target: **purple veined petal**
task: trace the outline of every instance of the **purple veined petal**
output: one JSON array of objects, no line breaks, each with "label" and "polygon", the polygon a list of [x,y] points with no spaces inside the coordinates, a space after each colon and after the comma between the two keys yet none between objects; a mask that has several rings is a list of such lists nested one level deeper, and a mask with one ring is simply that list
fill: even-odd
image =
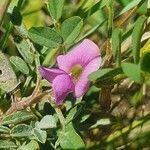
[{"label": "purple veined petal", "polygon": [[67,72],[68,73],[70,73],[71,68],[76,65],[77,65],[77,64],[82,66],[83,67],[85,66],[92,60],[96,57],[100,55],[100,51],[98,47],[95,43],[88,39],[85,39],[85,40],[73,48],[70,52],[65,55],[61,55],[57,57],[58,67],[63,70]]},{"label": "purple veined petal", "polygon": [[57,105],[63,104],[62,103],[64,99],[65,99],[68,94],[74,91],[74,85],[70,76],[66,74],[61,74],[63,75],[59,75],[53,80],[52,85],[52,87],[54,94]]},{"label": "purple veined petal", "polygon": [[50,82],[52,82],[55,78],[56,77],[59,75],[65,74],[67,73],[63,71],[63,70],[55,68],[48,68],[40,66],[39,69],[39,71],[42,77]]},{"label": "purple veined petal", "polygon": [[84,69],[80,76],[80,77],[75,86],[75,94],[74,92],[75,97],[78,97],[76,98],[83,96],[88,89],[90,84],[89,80],[88,79],[89,74],[90,74],[95,71],[98,70],[101,65],[101,57],[98,57],[94,59],[88,64],[86,65]]}]

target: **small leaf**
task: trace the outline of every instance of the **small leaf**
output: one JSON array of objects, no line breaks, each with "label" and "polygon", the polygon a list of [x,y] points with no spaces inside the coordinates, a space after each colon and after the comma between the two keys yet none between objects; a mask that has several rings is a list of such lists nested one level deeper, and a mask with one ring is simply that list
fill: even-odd
[{"label": "small leaf", "polygon": [[79,149],[85,149],[85,145],[83,141],[79,135],[78,135],[73,127],[72,123],[68,124],[65,131],[66,131],[63,136],[61,134],[60,142],[60,146],[64,149],[78,150]]},{"label": "small leaf", "polygon": [[133,44],[132,50],[134,61],[136,64],[139,62],[140,56],[141,40],[142,34],[144,32],[142,32],[144,24],[147,18],[143,15],[144,16],[140,16],[135,23],[135,24],[132,35],[132,46]]},{"label": "small leaf", "polygon": [[16,6],[13,8],[12,14],[10,16],[11,22],[15,25],[20,26],[22,21],[22,17],[21,14]]},{"label": "small leaf", "polygon": [[139,4],[142,0],[132,0],[129,4],[128,2],[128,6],[127,4],[120,13],[119,15],[121,15],[125,13],[126,12]]},{"label": "small leaf", "polygon": [[57,124],[55,117],[51,115],[47,115],[43,117],[40,122],[37,122],[36,125],[37,128],[43,129],[56,128],[57,126],[56,122]]},{"label": "small leaf", "polygon": [[11,129],[11,131],[10,135],[13,137],[21,137],[19,138],[24,137],[28,137],[32,136],[32,127],[28,125],[24,124],[20,124],[16,126]]},{"label": "small leaf", "polygon": [[33,130],[33,134],[36,140],[37,140],[41,143],[45,143],[46,141],[47,135],[46,131],[44,131],[38,128],[36,128]]},{"label": "small leaf", "polygon": [[11,56],[10,59],[11,63],[20,71],[24,74],[29,74],[29,69],[27,65],[24,61],[24,60],[17,56]]},{"label": "small leaf", "polygon": [[150,74],[150,52],[146,52],[143,56],[141,62],[141,69],[146,72],[149,72]]},{"label": "small leaf", "polygon": [[101,126],[110,125],[111,123],[110,119],[108,118],[102,118],[98,120],[97,121],[94,125],[93,125],[89,128],[95,128],[101,125]]},{"label": "small leaf", "polygon": [[89,75],[89,80],[92,81],[100,80],[104,78],[113,77],[117,75],[122,73],[122,69],[120,68],[113,68],[115,69],[111,68],[103,68],[105,69],[101,69],[97,71],[96,71]]},{"label": "small leaf", "polygon": [[33,62],[33,57],[31,52],[30,51],[30,47],[28,43],[25,41],[27,40],[21,39],[22,40],[18,42],[17,40],[15,43],[19,52],[24,59],[27,63],[32,64]]},{"label": "small leaf", "polygon": [[17,146],[14,142],[7,140],[0,140],[0,149],[6,149],[17,148]]},{"label": "small leaf", "polygon": [[141,77],[141,73],[140,66],[135,64],[129,63],[122,63],[122,66],[121,64],[124,73],[132,80],[138,83],[141,83],[142,79]]},{"label": "small leaf", "polygon": [[59,47],[62,43],[62,39],[60,35],[55,31],[52,29],[48,27],[34,27],[30,28],[28,32],[29,36],[31,39],[32,40],[36,43],[40,45],[45,46],[51,48],[55,48]]},{"label": "small leaf", "polygon": [[31,140],[27,145],[23,145],[16,150],[40,150],[39,144],[34,140]]},{"label": "small leaf", "polygon": [[85,33],[86,34],[81,37],[82,38],[77,39],[76,43],[77,43],[88,37],[101,27],[103,24],[104,26],[104,22],[106,21],[103,21],[99,23],[93,27],[88,31]]},{"label": "small leaf", "polygon": [[4,126],[0,126],[0,133],[10,133],[10,129],[8,127]]},{"label": "small leaf", "polygon": [[114,29],[114,30],[112,34],[112,47],[113,55],[115,60],[118,65],[119,66],[121,62],[121,30],[118,28]]},{"label": "small leaf", "polygon": [[67,124],[71,121],[72,121],[77,111],[77,106],[76,106],[72,108],[69,112],[66,117],[66,124]]},{"label": "small leaf", "polygon": [[71,108],[68,112],[66,116],[66,124],[68,124],[69,123],[79,115],[82,109],[82,105],[83,107],[82,103],[79,103],[77,104]]},{"label": "small leaf", "polygon": [[55,65],[58,54],[59,56],[60,50],[60,49],[55,48],[57,49],[53,49],[49,51],[48,51],[47,55],[45,57],[43,64],[45,66],[51,67]]},{"label": "small leaf", "polygon": [[14,124],[20,123],[25,121],[30,120],[36,117],[31,113],[27,111],[19,111],[11,115],[7,116],[2,119],[2,123],[3,125]]},{"label": "small leaf", "polygon": [[18,84],[16,76],[13,70],[8,58],[1,52],[0,53],[0,88],[7,92],[9,92],[16,88],[16,87]]},{"label": "small leaf", "polygon": [[58,20],[59,20],[62,14],[62,12],[64,4],[64,0],[48,0],[48,5],[50,13],[53,19]]},{"label": "small leaf", "polygon": [[141,87],[140,90],[136,91],[136,93],[132,96],[131,101],[130,101],[133,106],[137,106],[139,103],[140,105],[140,103],[142,100],[144,96],[143,93],[143,87]]},{"label": "small leaf", "polygon": [[78,15],[85,19],[89,17],[104,7],[108,4],[109,0],[101,0],[99,1],[91,7],[90,8],[85,10],[86,9],[80,9],[77,13]]},{"label": "small leaf", "polygon": [[72,44],[74,41],[78,36],[79,35],[83,25],[83,21],[80,17],[76,16],[69,18],[64,21],[61,28],[62,37],[63,37],[65,45],[66,44]]}]

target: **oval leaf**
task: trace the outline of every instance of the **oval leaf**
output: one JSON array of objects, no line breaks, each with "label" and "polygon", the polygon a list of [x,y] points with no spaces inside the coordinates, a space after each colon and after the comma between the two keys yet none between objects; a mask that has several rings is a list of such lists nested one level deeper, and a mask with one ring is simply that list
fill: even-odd
[{"label": "oval leaf", "polygon": [[103,78],[114,77],[117,75],[122,73],[122,69],[120,68],[105,68],[98,70],[89,75],[89,80],[91,81],[102,80]]},{"label": "oval leaf", "polygon": [[124,73],[132,80],[138,83],[142,83],[141,82],[142,77],[141,79],[141,73],[140,66],[135,64],[129,63],[124,63],[121,65]]},{"label": "oval leaf", "polygon": [[71,149],[72,150],[85,149],[85,145],[83,141],[79,135],[78,135],[73,127],[72,123],[71,123],[69,124],[68,124],[65,131],[66,131],[63,136],[61,135],[62,136],[60,140],[60,146],[64,149],[69,149],[67,150]]},{"label": "oval leaf", "polygon": [[9,92],[13,90],[18,85],[16,76],[13,70],[8,58],[1,52],[0,53],[0,88],[7,92]]},{"label": "oval leaf", "polygon": [[36,123],[36,127],[42,129],[55,128],[56,126],[56,120],[54,116],[50,115],[47,115],[43,117],[40,122]]},{"label": "oval leaf", "polygon": [[30,137],[32,134],[32,127],[28,125],[24,124],[20,124],[12,128],[10,135],[13,137]]},{"label": "oval leaf", "polygon": [[29,69],[27,65],[24,61],[24,60],[17,56],[14,56],[10,57],[10,60],[13,65],[20,71],[24,74],[29,74]]},{"label": "oval leaf", "polygon": [[64,4],[64,0],[48,0],[48,5],[50,13],[53,19],[58,20],[59,20],[62,14],[62,12]]},{"label": "oval leaf", "polygon": [[9,128],[4,126],[0,126],[0,133],[9,133],[10,131],[10,129]]},{"label": "oval leaf", "polygon": [[19,52],[23,58],[27,63],[32,64],[33,60],[33,57],[31,52],[30,51],[30,47],[28,43],[23,39],[20,39],[22,40],[18,42],[16,41],[15,43]]},{"label": "oval leaf", "polygon": [[17,146],[14,142],[6,140],[0,140],[0,149],[6,149],[17,148]]},{"label": "oval leaf", "polygon": [[32,140],[26,145],[22,145],[21,148],[20,146],[18,150],[40,150],[39,144],[34,140]]},{"label": "oval leaf", "polygon": [[65,45],[66,44],[70,44],[74,42],[74,41],[78,36],[79,35],[83,25],[83,21],[80,17],[76,16],[73,16],[75,17],[72,17],[68,19],[65,20],[62,25],[61,30],[62,36],[64,40]]},{"label": "oval leaf", "polygon": [[59,47],[62,43],[62,39],[60,35],[55,31],[52,29],[48,27],[32,27],[28,32],[29,36],[31,39],[32,40],[36,43],[40,45],[45,46],[51,48],[55,48]]},{"label": "oval leaf", "polygon": [[27,111],[19,111],[11,115],[7,116],[3,118],[2,123],[3,125],[14,124],[15,124],[25,121],[35,118],[35,116],[31,113]]},{"label": "oval leaf", "polygon": [[33,130],[33,134],[35,137],[35,139],[41,143],[45,143],[46,141],[47,136],[47,132],[42,130],[38,128],[36,128]]}]

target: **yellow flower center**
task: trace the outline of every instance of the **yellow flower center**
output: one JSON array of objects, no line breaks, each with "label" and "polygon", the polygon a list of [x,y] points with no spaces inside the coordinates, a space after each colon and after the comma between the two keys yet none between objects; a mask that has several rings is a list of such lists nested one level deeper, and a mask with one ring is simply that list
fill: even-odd
[{"label": "yellow flower center", "polygon": [[76,65],[72,68],[70,72],[71,72],[71,76],[76,80],[78,80],[83,70],[83,67],[80,65],[78,64]]}]

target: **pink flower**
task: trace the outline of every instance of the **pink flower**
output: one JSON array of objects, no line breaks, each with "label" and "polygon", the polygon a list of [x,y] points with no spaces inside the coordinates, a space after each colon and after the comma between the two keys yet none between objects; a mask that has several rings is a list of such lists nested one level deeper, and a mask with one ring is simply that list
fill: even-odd
[{"label": "pink flower", "polygon": [[57,57],[58,67],[59,68],[47,68],[40,66],[39,69],[42,76],[44,78],[50,82],[51,84],[52,82],[52,88],[54,93],[55,99],[57,104],[60,105],[69,93],[73,93],[76,98],[83,96],[89,87],[90,83],[88,79],[88,75],[95,71],[99,69],[101,62],[100,51],[98,47],[95,43],[88,39],[85,39],[85,40],[72,49],[72,50],[65,55],[61,55]]}]

